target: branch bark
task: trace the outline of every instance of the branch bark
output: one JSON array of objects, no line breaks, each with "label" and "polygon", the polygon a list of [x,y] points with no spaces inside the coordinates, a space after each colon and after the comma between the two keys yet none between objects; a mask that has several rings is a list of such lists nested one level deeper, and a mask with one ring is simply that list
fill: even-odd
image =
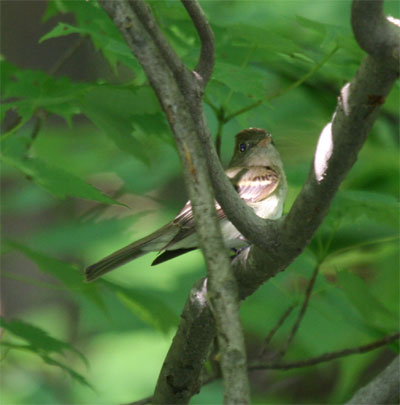
[{"label": "branch bark", "polygon": [[345,404],[348,405],[389,404],[398,404],[400,400],[400,360],[397,356],[388,367],[380,373],[377,377],[364,387],[357,391],[355,395]]}]

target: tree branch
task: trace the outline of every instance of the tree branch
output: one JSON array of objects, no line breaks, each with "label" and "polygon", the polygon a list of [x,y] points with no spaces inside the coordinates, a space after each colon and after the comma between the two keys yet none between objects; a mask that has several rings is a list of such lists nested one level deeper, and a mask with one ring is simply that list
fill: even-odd
[{"label": "tree branch", "polygon": [[[125,21],[125,32],[124,36],[128,43],[133,40],[140,41],[145,38],[141,35],[146,31],[151,41],[154,48],[161,57],[172,73],[176,80],[181,80],[184,76],[188,81],[189,71],[164,36],[159,27],[152,13],[150,6],[144,1],[129,0],[129,4],[132,10],[137,17],[141,24],[141,30],[137,30],[135,36],[133,36],[133,29],[129,25],[131,22],[129,16]],[[144,66],[135,52],[135,54],[144,69]],[[125,1],[121,1],[121,5],[125,3]],[[148,76],[148,77],[151,82],[152,77]],[[123,6],[125,10],[128,5]],[[150,58],[152,53],[148,53]],[[137,45],[141,46],[138,42]],[[155,68],[158,69],[159,65]]]},{"label": "tree branch", "polygon": [[278,320],[277,322],[268,334],[264,342],[263,347],[260,353],[260,357],[264,356],[268,347],[269,346],[272,339],[276,333],[283,324],[284,322],[288,317],[291,313],[295,307],[295,305],[290,305],[284,313]]},{"label": "tree branch", "polygon": [[345,405],[358,405],[381,404],[398,404],[400,400],[400,358],[398,356],[374,379],[367,385],[356,392],[356,394]]},{"label": "tree branch", "polygon": [[[203,59],[214,50],[214,44],[204,44],[198,67],[205,75],[200,82],[197,74],[190,72],[177,56],[163,35],[154,18],[150,8],[143,0],[127,1],[101,0],[100,3],[120,30],[132,51],[137,58],[157,95],[176,140],[179,154],[183,164],[185,181],[193,208],[198,240],[206,261],[208,273],[208,298],[218,331],[218,339],[221,352],[221,365],[224,381],[226,403],[249,404],[249,392],[246,355],[242,330],[240,322],[237,286],[230,267],[230,261],[223,243],[215,208],[214,198],[203,150],[199,142],[200,133],[207,130],[202,109],[202,94],[212,69],[213,63]],[[175,348],[171,347],[156,387],[153,403],[186,403],[196,391],[197,378],[206,358],[208,345],[200,350],[194,349],[187,352],[189,358],[181,362],[174,356]],[[208,34],[209,27],[197,4],[193,0],[186,3],[186,7],[194,20],[203,40],[213,41],[213,37]],[[212,315],[208,312],[207,303],[204,299],[199,309],[189,301],[188,306],[198,314]],[[171,356],[178,365],[179,371],[175,373],[168,373]],[[186,339],[179,339],[179,330],[175,339],[181,351]],[[193,379],[188,372],[188,368],[195,373]],[[209,324],[213,326],[213,320],[209,318]],[[183,319],[189,311],[185,310],[183,315]],[[205,328],[202,323],[196,328]],[[182,324],[181,333],[186,331]],[[207,284],[203,283],[205,292]]]},{"label": "tree branch", "polygon": [[[207,139],[202,139],[209,165],[217,198],[228,216],[242,232],[241,225],[250,226],[254,231],[254,238],[261,238],[266,246],[265,251],[255,246],[244,250],[234,260],[233,264],[241,298],[250,295],[263,283],[288,266],[301,252],[307,244],[322,221],[340,184],[354,163],[379,110],[380,105],[394,84],[398,74],[389,67],[391,63],[384,60],[375,60],[367,55],[353,80],[342,89],[337,108],[332,121],[321,134],[312,166],[307,180],[288,216],[278,221],[259,227],[260,218],[256,217],[256,224],[248,220],[247,212],[234,198],[230,199],[231,185],[225,183],[226,177],[221,175],[218,158],[214,153]],[[197,321],[193,317],[193,325],[186,324],[187,334]],[[242,218],[242,224],[235,220]],[[379,95],[378,99],[372,95]],[[178,363],[176,370],[180,369]]]},{"label": "tree branch", "polygon": [[[381,106],[399,74],[396,51],[391,38],[382,38],[382,42],[388,41],[393,47],[391,52],[385,52],[385,58],[367,55],[353,80],[342,89],[332,121],[322,131],[307,181],[287,216],[279,221],[263,221],[240,199],[225,175],[214,148],[205,120],[200,100],[204,87],[194,86],[193,74],[186,69],[179,70],[171,61],[166,61],[170,69],[165,69],[165,59],[170,53],[159,49],[163,42],[152,35],[158,27],[145,28],[125,1],[100,0],[103,6],[114,20],[143,67],[160,101],[175,136],[184,168],[186,183],[193,204],[199,240],[209,268],[227,269],[216,219],[209,179],[203,165],[205,155],[217,199],[230,220],[255,246],[244,250],[235,259],[233,264],[241,298],[245,298],[271,277],[283,269],[301,253],[324,218],[339,186],[354,163]],[[198,387],[200,372],[215,333],[214,319],[205,301],[198,294],[198,285],[189,298],[182,315],[182,321],[163,367],[157,386],[154,403],[186,403]],[[382,1],[367,1],[363,6],[369,9],[362,31],[376,12],[376,6],[382,10]],[[211,271],[209,288],[214,284]],[[133,8],[141,0],[131,2]],[[383,28],[380,35],[386,35]]]},{"label": "tree branch", "polygon": [[400,55],[400,42],[399,21],[397,19],[397,27],[392,18],[388,18],[384,15],[383,8],[383,0],[372,0],[368,1],[362,0],[354,0],[352,6],[351,21],[354,35],[360,47],[370,55],[378,59],[382,59],[386,60],[392,70],[398,70]]},{"label": "tree branch", "polygon": [[[396,357],[394,361],[375,379],[369,384],[357,392],[354,396],[347,404],[393,404],[398,402],[393,394],[399,394],[399,357]],[[395,333],[365,345],[333,352],[323,354],[323,355],[303,360],[289,363],[262,363],[264,362],[254,363],[249,365],[249,371],[266,370],[286,370],[298,368],[308,367],[351,355],[365,353],[382,347],[399,339],[400,333]],[[132,403],[128,405],[142,404],[150,402],[151,397],[146,398]],[[216,377],[211,377],[202,383],[205,385],[217,379]],[[376,396],[379,395],[380,400]]]},{"label": "tree branch", "polygon": [[203,91],[211,76],[214,67],[215,55],[215,46],[214,35],[204,14],[203,11],[197,2],[190,0],[182,0],[182,3],[190,16],[195,27],[199,35],[201,42],[201,54],[197,65],[194,70],[201,78],[203,86]]},{"label": "tree branch", "polygon": [[399,339],[400,333],[396,333],[365,345],[333,352],[323,354],[323,355],[303,360],[290,363],[254,363],[249,366],[249,370],[273,369],[274,370],[287,370],[291,369],[311,366],[343,357],[355,354],[362,354],[376,349],[393,342]]},{"label": "tree branch", "polygon": [[279,353],[279,357],[282,358],[286,354],[287,350],[295,335],[296,334],[302,320],[306,311],[311,295],[319,270],[319,266],[317,265],[314,270],[311,278],[307,286],[305,297],[302,306],[295,323],[292,328],[290,332],[289,336],[285,344],[285,345]]}]

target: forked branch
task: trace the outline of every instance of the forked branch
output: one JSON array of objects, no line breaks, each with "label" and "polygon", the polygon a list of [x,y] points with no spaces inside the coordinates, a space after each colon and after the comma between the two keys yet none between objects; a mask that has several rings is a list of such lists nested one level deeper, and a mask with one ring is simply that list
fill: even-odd
[{"label": "forked branch", "polygon": [[[279,221],[263,221],[241,201],[223,172],[205,121],[201,101],[202,93],[212,70],[213,59],[207,61],[207,55],[213,51],[212,34],[196,1],[185,0],[184,4],[198,31],[202,42],[201,56],[196,68],[203,81],[193,80],[196,75],[179,62],[151,16],[151,10],[142,0],[130,1],[99,0],[119,28],[141,64],[161,103],[176,139],[178,148],[184,167],[186,183],[194,209],[199,240],[212,278],[213,269],[230,273],[215,214],[213,194],[210,185],[210,176],[217,199],[229,219],[254,246],[243,251],[233,263],[241,298],[245,298],[276,273],[285,269],[305,248],[326,215],[337,190],[356,160],[381,106],[399,75],[397,40],[400,28],[383,18],[383,0],[354,0],[352,21],[355,34],[362,48],[369,52],[352,81],[341,90],[336,110],[331,121],[321,133],[307,180],[287,216]],[[157,386],[154,403],[187,403],[192,395],[200,389],[200,374],[210,346],[216,332],[215,319],[207,306],[204,281],[200,281],[192,291],[182,315],[182,321],[164,364]],[[371,23],[374,27],[373,35],[386,45],[383,54],[378,54],[365,37],[371,35]],[[234,301],[235,291],[231,289],[232,296]]]}]

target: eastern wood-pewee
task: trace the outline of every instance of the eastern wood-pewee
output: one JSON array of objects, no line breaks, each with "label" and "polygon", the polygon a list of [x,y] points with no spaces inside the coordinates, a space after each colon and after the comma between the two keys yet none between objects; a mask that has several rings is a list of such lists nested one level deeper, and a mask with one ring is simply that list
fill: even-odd
[{"label": "eastern wood-pewee", "polygon": [[[226,172],[240,196],[261,218],[276,219],[281,216],[284,202],[287,192],[287,183],[280,155],[275,147],[270,134],[263,129],[255,128],[247,128],[236,135],[234,154]],[[86,268],[85,273],[86,281],[92,281],[104,274],[118,267],[151,251],[163,252],[153,261],[152,265],[158,264],[199,247],[195,231],[195,224],[190,201],[189,200],[173,221],[151,234],[115,252],[96,263]],[[235,250],[248,245],[247,241],[226,217],[220,206],[216,201],[217,214],[220,221],[222,234],[226,247]]]}]

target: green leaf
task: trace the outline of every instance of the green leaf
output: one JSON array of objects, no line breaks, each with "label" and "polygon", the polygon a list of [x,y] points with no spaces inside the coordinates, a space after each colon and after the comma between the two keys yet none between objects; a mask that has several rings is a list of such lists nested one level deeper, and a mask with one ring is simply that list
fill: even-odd
[{"label": "green leaf", "polygon": [[99,5],[95,2],[70,1],[62,3],[65,10],[69,12],[74,13],[77,26],[61,22],[49,32],[40,38],[39,43],[46,40],[72,34],[78,34],[84,36],[88,35],[91,39],[95,48],[100,51],[115,71],[117,62],[120,62],[129,67],[135,70],[139,69],[138,63],[126,43],[123,39],[121,34],[110,19]]},{"label": "green leaf", "polygon": [[80,374],[76,372],[76,371],[62,363],[48,356],[44,355],[40,356],[46,364],[56,366],[60,368],[64,371],[68,373],[72,378],[81,384],[90,388],[94,390],[93,386]]},{"label": "green leaf", "polygon": [[39,356],[46,364],[59,367],[64,371],[68,373],[72,378],[81,384],[86,386],[94,390],[91,384],[80,374],[71,368],[47,355],[42,352],[38,352],[35,347],[28,345],[21,345],[2,341],[1,344],[3,347],[16,350],[28,351]]},{"label": "green leaf", "polygon": [[265,99],[265,89],[263,84],[266,80],[266,77],[256,70],[249,67],[244,69],[244,68],[230,64],[220,62],[216,64],[212,80],[220,82],[224,84],[234,91],[238,92],[247,96],[248,97],[256,99]]},{"label": "green leaf", "polygon": [[63,0],[55,0],[47,2],[47,6],[44,14],[42,18],[43,23],[47,21],[51,18],[59,14],[60,13],[65,13],[68,11],[65,5]]},{"label": "green leaf", "polygon": [[39,39],[39,43],[41,43],[49,39],[61,37],[70,35],[74,33],[83,34],[87,34],[87,31],[85,30],[80,29],[76,27],[66,23],[59,22],[57,26],[54,27],[51,31],[44,35]]},{"label": "green leaf", "polygon": [[[395,236],[372,240],[370,236],[365,242],[358,242],[344,241],[344,247],[340,248],[338,243],[331,247],[329,254],[324,261],[323,266],[329,268],[341,268],[359,265],[361,263],[373,263],[391,256],[398,251],[398,236],[394,235]],[[343,234],[340,233],[336,236],[340,239]]]},{"label": "green leaf", "polygon": [[348,221],[353,222],[361,218],[365,218],[390,225],[391,225],[397,229],[398,227],[399,218],[398,214],[400,206],[398,200],[392,196],[368,191],[354,190],[342,190],[337,195],[332,205],[329,216],[336,218],[341,218],[344,222]]},{"label": "green leaf", "polygon": [[46,331],[30,324],[19,320],[12,320],[8,321],[1,317],[0,318],[0,326],[14,335],[24,340],[39,354],[47,354],[56,353],[64,355],[64,351],[67,350],[72,352],[79,356],[84,363],[88,366],[88,362],[86,358],[83,354],[68,343],[50,336]]},{"label": "green leaf", "polygon": [[17,242],[6,239],[2,241],[2,246],[16,250],[22,253],[36,263],[40,270],[51,275],[63,283],[65,286],[74,291],[79,290],[84,286],[82,274],[78,270],[77,266],[67,263],[38,252],[31,249]]},{"label": "green leaf", "polygon": [[129,288],[123,287],[109,281],[102,280],[102,283],[115,293],[121,302],[140,319],[152,327],[166,334],[173,328],[177,326],[179,322],[179,317],[162,301],[157,296],[138,290],[140,289]]},{"label": "green leaf", "polygon": [[45,72],[26,69],[20,69],[5,61],[1,62],[2,80],[2,87],[1,92],[4,99],[2,111],[2,118],[7,111],[13,109],[20,115],[21,119],[18,125],[8,132],[9,134],[14,132],[30,119],[31,119],[35,111],[40,108],[62,117],[70,124],[72,116],[80,113],[77,102],[81,97],[83,93],[92,84],[74,83],[69,79],[65,77],[55,78],[48,75]]},{"label": "green leaf", "polygon": [[30,158],[22,156],[26,150],[26,146],[29,141],[25,138],[21,137],[15,137],[15,139],[8,139],[2,150],[2,160],[6,163],[17,168],[36,183],[59,198],[63,199],[68,196],[91,200],[106,204],[111,204],[124,205],[105,195],[99,190],[73,174],[68,172],[63,169],[50,165],[38,158]]},{"label": "green leaf", "polygon": [[[148,150],[138,138],[134,134],[134,117],[143,114],[154,114],[159,113],[160,108],[156,98],[152,90],[148,87],[143,87],[136,89],[125,89],[109,86],[94,88],[87,93],[81,105],[82,110],[94,124],[104,131],[107,136],[111,138],[118,147],[123,151],[131,154],[145,163],[149,162]],[[151,120],[152,116],[147,118]]]},{"label": "green leaf", "polygon": [[2,244],[3,249],[13,249],[20,252],[30,259],[37,265],[39,270],[52,276],[58,280],[73,293],[73,297],[77,292],[83,295],[94,303],[103,313],[107,313],[103,300],[98,288],[95,284],[89,284],[84,282],[82,273],[77,266],[54,258],[34,250],[17,242],[3,239]]},{"label": "green leaf", "polygon": [[321,22],[297,15],[296,16],[296,20],[299,25],[306,28],[318,33],[319,34],[324,36],[327,32],[327,24],[321,23]]},{"label": "green leaf", "polygon": [[376,298],[372,295],[365,281],[364,281],[359,277],[348,271],[341,271],[337,273],[338,281],[343,290],[348,298],[364,319],[366,324],[380,328],[384,330],[388,328],[396,328],[398,323],[397,316],[392,313]]}]

